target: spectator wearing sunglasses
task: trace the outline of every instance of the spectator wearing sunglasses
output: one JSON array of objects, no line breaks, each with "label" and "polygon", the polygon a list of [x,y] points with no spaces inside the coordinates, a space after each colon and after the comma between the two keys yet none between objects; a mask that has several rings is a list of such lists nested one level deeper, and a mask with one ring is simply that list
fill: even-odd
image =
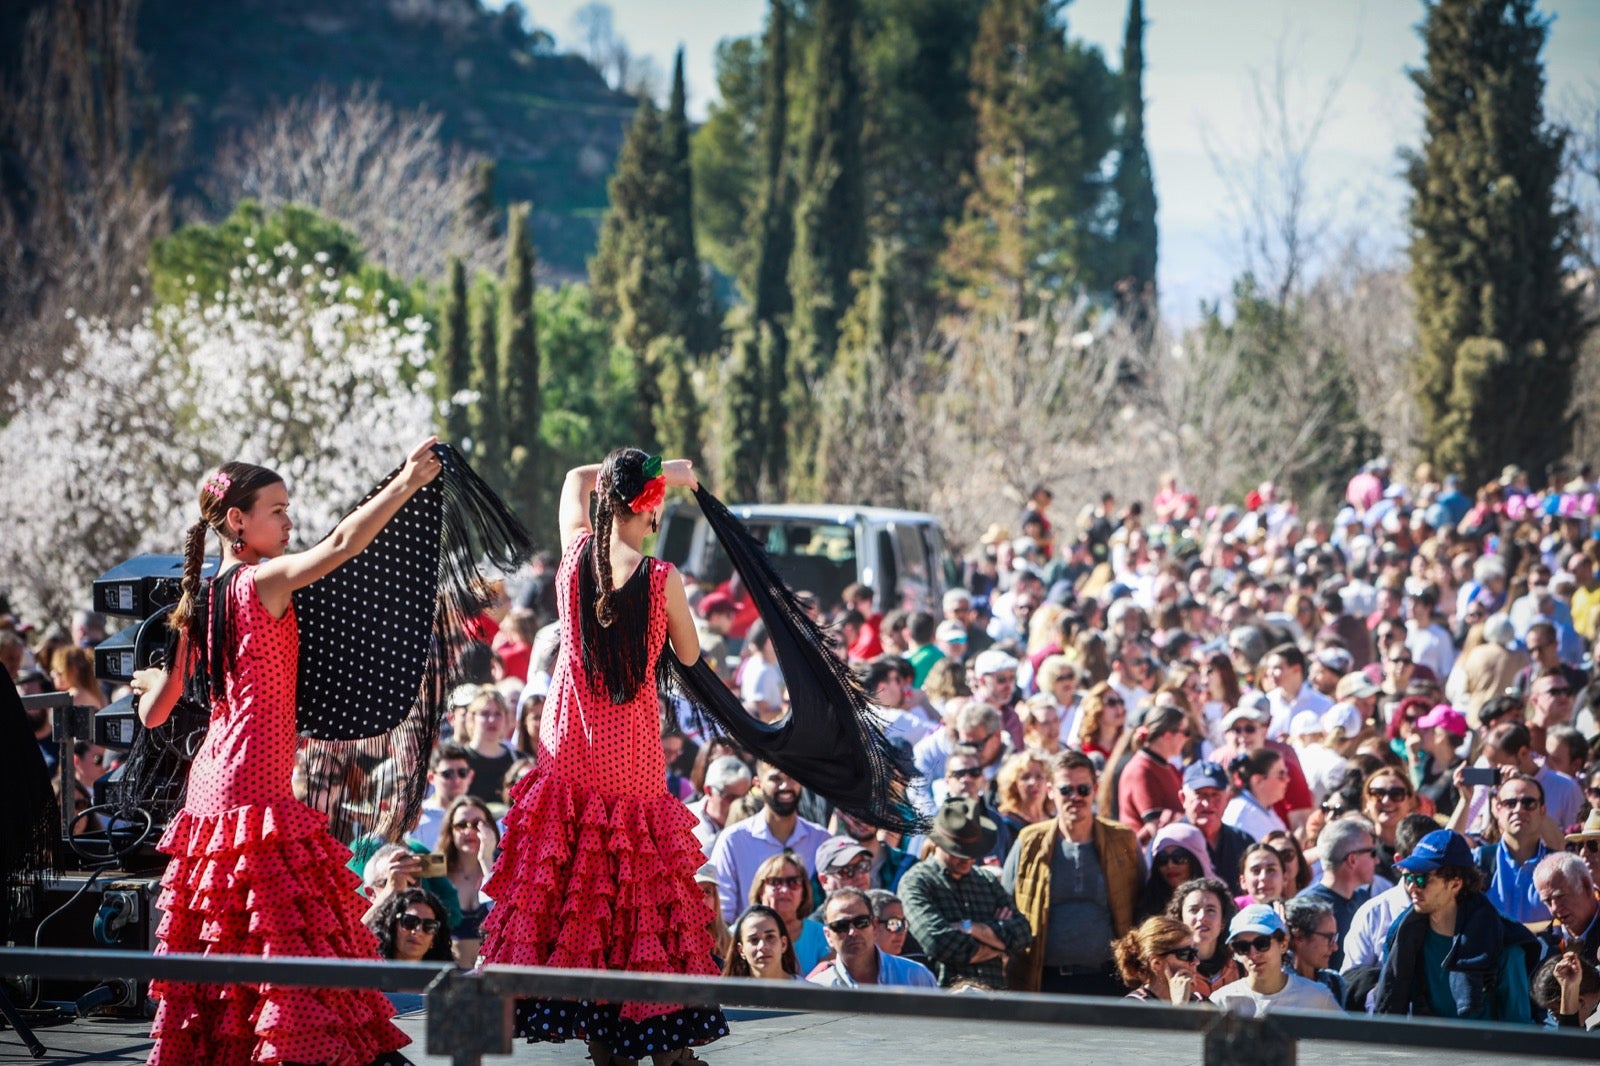
[{"label": "spectator wearing sunglasses", "polygon": [[1362,786],[1363,812],[1375,827],[1376,844],[1378,851],[1377,874],[1392,884],[1395,879],[1393,864],[1396,854],[1396,833],[1402,820],[1409,815],[1420,811],[1416,793],[1410,783],[1399,769],[1385,768],[1375,771],[1367,776]]},{"label": "spectator wearing sunglasses", "polygon": [[827,987],[857,987],[864,985],[919,987],[937,987],[938,982],[931,971],[920,963],[881,950],[877,943],[877,919],[867,893],[856,888],[843,887],[831,892],[823,906],[823,926],[834,957],[809,976],[810,982]]},{"label": "spectator wearing sunglasses", "polygon": [[821,923],[826,905],[827,897],[839,889],[848,887],[863,891],[870,890],[873,856],[870,850],[853,838],[841,835],[832,837],[818,847],[816,855],[816,883],[823,901],[808,917]]},{"label": "spectator wearing sunglasses", "polygon": [[[1356,911],[1341,944],[1343,959],[1340,970],[1348,985],[1357,985],[1361,979],[1353,976],[1357,970],[1371,969],[1366,984],[1375,982],[1385,935],[1397,916],[1412,904],[1403,883],[1398,883],[1374,895]],[[1424,836],[1437,830],[1438,824],[1427,815],[1412,814],[1403,819],[1396,833],[1396,863],[1408,856]]]},{"label": "spectator wearing sunglasses", "polygon": [[986,778],[980,750],[972,746],[963,744],[955,747],[947,758],[944,784],[947,797],[971,799],[983,806],[986,815],[994,818],[998,829],[990,854],[984,858],[984,865],[1000,865],[1008,853],[1015,835],[1010,824],[993,813],[991,801],[993,793]]},{"label": "spectator wearing sunglasses", "polygon": [[1147,1002],[1177,1005],[1206,1002],[1195,989],[1198,952],[1193,932],[1181,922],[1165,916],[1153,916],[1115,942],[1113,948],[1118,971],[1124,983],[1132,989],[1125,998]]},{"label": "spectator wearing sunglasses", "polygon": [[1544,787],[1530,775],[1516,774],[1503,779],[1497,788],[1492,802],[1494,818],[1500,831],[1500,840],[1478,847],[1474,853],[1475,863],[1488,880],[1485,895],[1501,914],[1515,921],[1526,923],[1549,921],[1550,913],[1535,887],[1534,869],[1552,850],[1541,837],[1546,826]]},{"label": "spectator wearing sunglasses", "polygon": [[1389,931],[1374,1003],[1375,1014],[1418,1015],[1527,1024],[1532,1021],[1529,969],[1538,956],[1538,942],[1524,926],[1501,915],[1481,891],[1483,880],[1466,839],[1451,830],[1437,830],[1424,836],[1410,855],[1396,864],[1412,904]]},{"label": "spectator wearing sunglasses", "polygon": [[1263,1017],[1278,1009],[1339,1011],[1339,1005],[1328,988],[1285,967],[1284,962],[1289,946],[1288,931],[1283,919],[1269,906],[1253,905],[1240,911],[1229,925],[1227,944],[1230,951],[1245,967],[1246,976],[1213,992],[1210,997],[1212,1003],[1247,1017]]},{"label": "spectator wearing sunglasses", "polygon": [[1199,829],[1186,823],[1172,823],[1158,831],[1150,847],[1150,868],[1134,913],[1137,920],[1165,913],[1177,886],[1196,879],[1215,877],[1206,849],[1204,837]]},{"label": "spectator wearing sunglasses", "polygon": [[[1576,781],[1537,762],[1529,728],[1520,721],[1502,721],[1488,731],[1484,745],[1484,762],[1499,772],[1502,782],[1516,775],[1531,777],[1539,784],[1544,800],[1544,810],[1552,821],[1541,829],[1551,847],[1560,847],[1565,827],[1577,823],[1584,800],[1583,790]],[[1448,827],[1460,832],[1481,835],[1486,832],[1489,819],[1495,813],[1490,802],[1493,793],[1463,784],[1459,770],[1454,782],[1461,799]]]},{"label": "spectator wearing sunglasses", "polygon": [[1552,923],[1541,937],[1549,947],[1551,955],[1574,951],[1586,962],[1595,965],[1600,958],[1600,906],[1595,883],[1587,865],[1577,855],[1563,852],[1546,856],[1534,870],[1534,883],[1540,899],[1552,914]]},{"label": "spectator wearing sunglasses", "polygon": [[1346,985],[1339,972],[1329,966],[1334,950],[1339,947],[1337,921],[1330,906],[1319,900],[1300,898],[1288,902],[1282,915],[1288,931],[1293,973],[1326,987],[1338,1004],[1346,1004]]},{"label": "spectator wearing sunglasses", "polygon": [[408,962],[434,961],[453,962],[450,936],[443,928],[445,909],[440,900],[426,889],[412,887],[403,889],[390,896],[368,919],[367,924],[377,938],[381,957],[390,960]]},{"label": "spectator wearing sunglasses", "polygon": [[[1286,826],[1297,829],[1304,825],[1314,805],[1313,795],[1295,749],[1287,743],[1267,739],[1267,728],[1270,718],[1264,697],[1254,694],[1246,696],[1239,706],[1223,717],[1222,728],[1226,743],[1212,752],[1210,758],[1224,767],[1230,766],[1238,755],[1257,752],[1264,748],[1279,752],[1289,773],[1288,787],[1274,809]],[[1226,869],[1225,864],[1218,863],[1218,869]]]},{"label": "spectator wearing sunglasses", "polygon": [[1142,860],[1133,830],[1092,813],[1097,779],[1093,762],[1081,752],[1065,751],[1052,758],[1051,771],[1059,811],[1055,819],[1024,828],[1008,858],[1001,878],[1003,886],[1015,896],[1017,909],[1035,933],[1030,946],[1011,971],[1013,985],[1023,990],[1120,997],[1124,988],[1112,972],[1111,942],[1132,929],[1134,904],[1142,881]]},{"label": "spectator wearing sunglasses", "polygon": [[[1590,798],[1592,806],[1586,819],[1577,832],[1565,835],[1566,850],[1579,856],[1586,864],[1594,881],[1600,885],[1600,784],[1592,790],[1597,794]],[[1600,783],[1600,771],[1591,780]]]},{"label": "spectator wearing sunglasses", "polygon": [[[1372,884],[1376,873],[1377,847],[1372,824],[1360,815],[1349,815],[1329,822],[1322,830],[1316,843],[1322,860],[1322,877],[1296,897],[1318,899],[1328,904],[1336,917],[1340,944],[1349,930],[1355,913],[1373,895]],[[1328,965],[1337,970],[1343,964],[1343,952],[1336,946]]]},{"label": "spectator wearing sunglasses", "polygon": [[438,850],[445,810],[458,798],[467,793],[472,780],[473,772],[467,749],[459,743],[443,740],[435,749],[430,760],[428,778],[431,790],[421,805],[421,816],[417,827],[412,836],[432,850]]},{"label": "spectator wearing sunglasses", "polygon": [[768,908],[783,920],[785,937],[792,945],[800,976],[804,977],[828,955],[829,947],[821,924],[806,917],[811,910],[811,881],[798,855],[791,851],[785,851],[762,862],[756,871],[748,899],[750,905]]},{"label": "spectator wearing sunglasses", "polygon": [[875,888],[867,892],[877,924],[876,941],[880,950],[927,965],[926,957],[920,946],[911,934],[903,903],[895,893],[886,889]]}]

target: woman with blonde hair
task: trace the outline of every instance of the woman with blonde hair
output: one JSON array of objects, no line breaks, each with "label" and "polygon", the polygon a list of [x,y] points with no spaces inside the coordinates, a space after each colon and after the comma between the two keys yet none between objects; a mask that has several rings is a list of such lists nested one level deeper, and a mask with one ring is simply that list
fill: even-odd
[{"label": "woman with blonde hair", "polygon": [[1097,754],[1104,758],[1109,757],[1122,733],[1127,716],[1127,710],[1123,699],[1108,682],[1100,681],[1084,695],[1076,746],[1087,754]]},{"label": "woman with blonde hair", "polygon": [[748,903],[770,909],[782,919],[784,935],[792,945],[793,954],[799,966],[798,972],[803,978],[831,952],[822,924],[805,917],[815,908],[811,888],[811,879],[800,859],[793,851],[787,850],[766,860],[757,868],[750,892]]},{"label": "woman with blonde hair", "polygon": [[1005,758],[996,776],[998,811],[1002,819],[1017,833],[1027,826],[1053,818],[1055,814],[1048,763],[1044,753],[1031,749]]},{"label": "woman with blonde hair", "polygon": [[1018,704],[1015,710],[1022,725],[1024,748],[1051,756],[1061,750],[1061,710],[1047,697],[1040,695]]},{"label": "woman with blonde hair", "polygon": [[50,672],[55,688],[70,693],[74,705],[91,707],[99,709],[106,705],[106,699],[94,675],[94,654],[88,649],[75,646],[65,646],[54,650],[50,660]]},{"label": "woman with blonde hair", "polygon": [[1124,983],[1132,989],[1125,998],[1155,1003],[1180,1005],[1205,1002],[1195,988],[1198,951],[1194,932],[1182,922],[1166,916],[1153,916],[1112,943],[1115,964]]},{"label": "woman with blonde hair", "polygon": [[1052,753],[1075,737],[1081,709],[1081,695],[1079,691],[1079,672],[1072,662],[1065,654],[1054,654],[1042,659],[1036,675],[1037,694],[1032,701],[1056,708],[1059,720],[1057,747],[1046,748]]}]

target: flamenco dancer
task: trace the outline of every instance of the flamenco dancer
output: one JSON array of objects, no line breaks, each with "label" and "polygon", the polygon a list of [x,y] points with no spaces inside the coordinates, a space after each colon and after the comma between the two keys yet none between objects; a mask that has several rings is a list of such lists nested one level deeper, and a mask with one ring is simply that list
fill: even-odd
[{"label": "flamenco dancer", "polygon": [[[555,585],[563,636],[541,725],[536,769],[513,788],[499,862],[484,891],[497,902],[484,923],[484,965],[520,965],[713,975],[713,942],[695,875],[703,860],[694,832],[695,818],[665,788],[659,685],[676,687],[716,727],[846,811],[872,824],[913,833],[925,828],[905,794],[912,770],[887,742],[867,696],[731,513],[698,483],[690,464],[625,448],[567,474],[558,511],[563,554]],[[668,487],[688,487],[765,620],[791,691],[791,712],[776,724],[753,719],[704,660],[680,576],[672,565],[643,554],[643,538],[658,529]],[[530,1041],[584,1040],[598,1066],[633,1063],[647,1054],[655,1065],[701,1062],[691,1051],[728,1033],[720,1010],[657,1004],[531,999],[517,1003],[516,1030]]]},{"label": "flamenco dancer", "polygon": [[[186,802],[158,846],[171,857],[158,905],[164,912],[157,953],[232,953],[258,956],[377,957],[377,940],[360,922],[365,905],[345,864],[351,853],[330,835],[327,817],[294,799],[290,781],[296,752],[296,692],[300,637],[293,595],[361,554],[414,495],[438,475],[442,464],[432,437],[411,450],[398,474],[342,520],[332,534],[306,551],[289,554],[289,494],[281,477],[269,469],[237,461],[224,464],[205,481],[199,496],[200,515],[185,539],[183,591],[170,626],[179,633],[174,661],[187,671],[145,670],[132,680],[144,726],[156,727],[170,715],[187,679],[209,682],[211,726],[190,770]],[[153,1026],[153,1065],[302,1064],[353,1066],[408,1063],[398,1052],[410,1039],[390,1021],[394,1009],[377,990],[329,990],[259,985],[200,986],[162,981],[151,986],[160,1003]],[[205,591],[198,580],[209,533],[222,540],[222,566]]]},{"label": "flamenco dancer", "polygon": [[[514,786],[500,860],[484,891],[497,902],[485,920],[481,955],[486,963],[714,975],[713,944],[695,874],[703,859],[693,832],[695,817],[665,790],[656,667],[663,653],[690,665],[700,658],[698,639],[681,577],[672,565],[643,554],[642,539],[658,528],[667,487],[697,485],[689,462],[648,457],[638,449],[620,449],[598,466],[578,467],[567,474],[558,510],[563,554],[555,583],[563,636],[540,726],[536,770]],[[688,1050],[728,1034],[721,1011],[660,1004],[522,1000],[517,1004],[516,1030],[529,1040],[586,1040],[595,1063],[630,1063],[647,1054],[655,1064],[701,1061]],[[590,527],[590,495],[598,496],[595,525]]]}]

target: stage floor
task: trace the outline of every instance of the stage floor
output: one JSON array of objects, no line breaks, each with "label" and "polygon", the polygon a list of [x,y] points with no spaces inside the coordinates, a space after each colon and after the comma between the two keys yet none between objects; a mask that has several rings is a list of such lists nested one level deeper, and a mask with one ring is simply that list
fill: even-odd
[{"label": "stage floor", "polygon": [[[975,1064],[1003,1057],[1007,1066],[1029,1064],[1060,1066],[1069,1047],[1072,1066],[1128,1066],[1129,1062],[1158,1061],[1165,1066],[1200,1066],[1201,1051],[1199,1035],[1037,1025],[975,1024],[853,1014],[816,1014],[729,1010],[733,1034],[697,1052],[708,1063],[781,1063],[785,1066],[832,1066],[844,1063],[871,1063],[875,1066],[927,1066],[931,1064]],[[149,1051],[148,1024],[91,1019],[37,1031],[50,1053],[42,1060],[32,1059],[13,1032],[0,1030],[0,1065],[41,1062],[59,1066],[119,1066],[145,1062]],[[1298,1058],[1300,1066],[1415,1064],[1430,1066],[1513,1066],[1519,1060],[1496,1056],[1465,1056],[1452,1052],[1422,1052],[1339,1044],[1301,1043]],[[582,1045],[519,1045],[511,1056],[484,1056],[485,1066],[501,1063],[579,1064],[589,1061]],[[423,1055],[425,1016],[419,1012],[401,1016],[400,1026],[413,1036],[414,1044],[407,1049],[417,1066],[450,1066],[449,1057]]]}]

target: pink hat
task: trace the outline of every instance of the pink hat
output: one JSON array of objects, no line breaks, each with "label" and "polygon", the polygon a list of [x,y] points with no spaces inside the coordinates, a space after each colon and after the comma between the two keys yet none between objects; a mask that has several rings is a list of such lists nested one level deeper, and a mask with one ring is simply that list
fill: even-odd
[{"label": "pink hat", "polygon": [[1204,876],[1210,878],[1215,876],[1204,836],[1200,829],[1187,823],[1175,822],[1162,827],[1156,834],[1152,841],[1149,854],[1152,857],[1159,853],[1165,844],[1174,844],[1189,852],[1198,862]]},{"label": "pink hat", "polygon": [[1442,727],[1456,737],[1464,737],[1468,731],[1468,723],[1465,715],[1447,704],[1441,704],[1435,706],[1416,722],[1416,728],[1423,729]]}]

